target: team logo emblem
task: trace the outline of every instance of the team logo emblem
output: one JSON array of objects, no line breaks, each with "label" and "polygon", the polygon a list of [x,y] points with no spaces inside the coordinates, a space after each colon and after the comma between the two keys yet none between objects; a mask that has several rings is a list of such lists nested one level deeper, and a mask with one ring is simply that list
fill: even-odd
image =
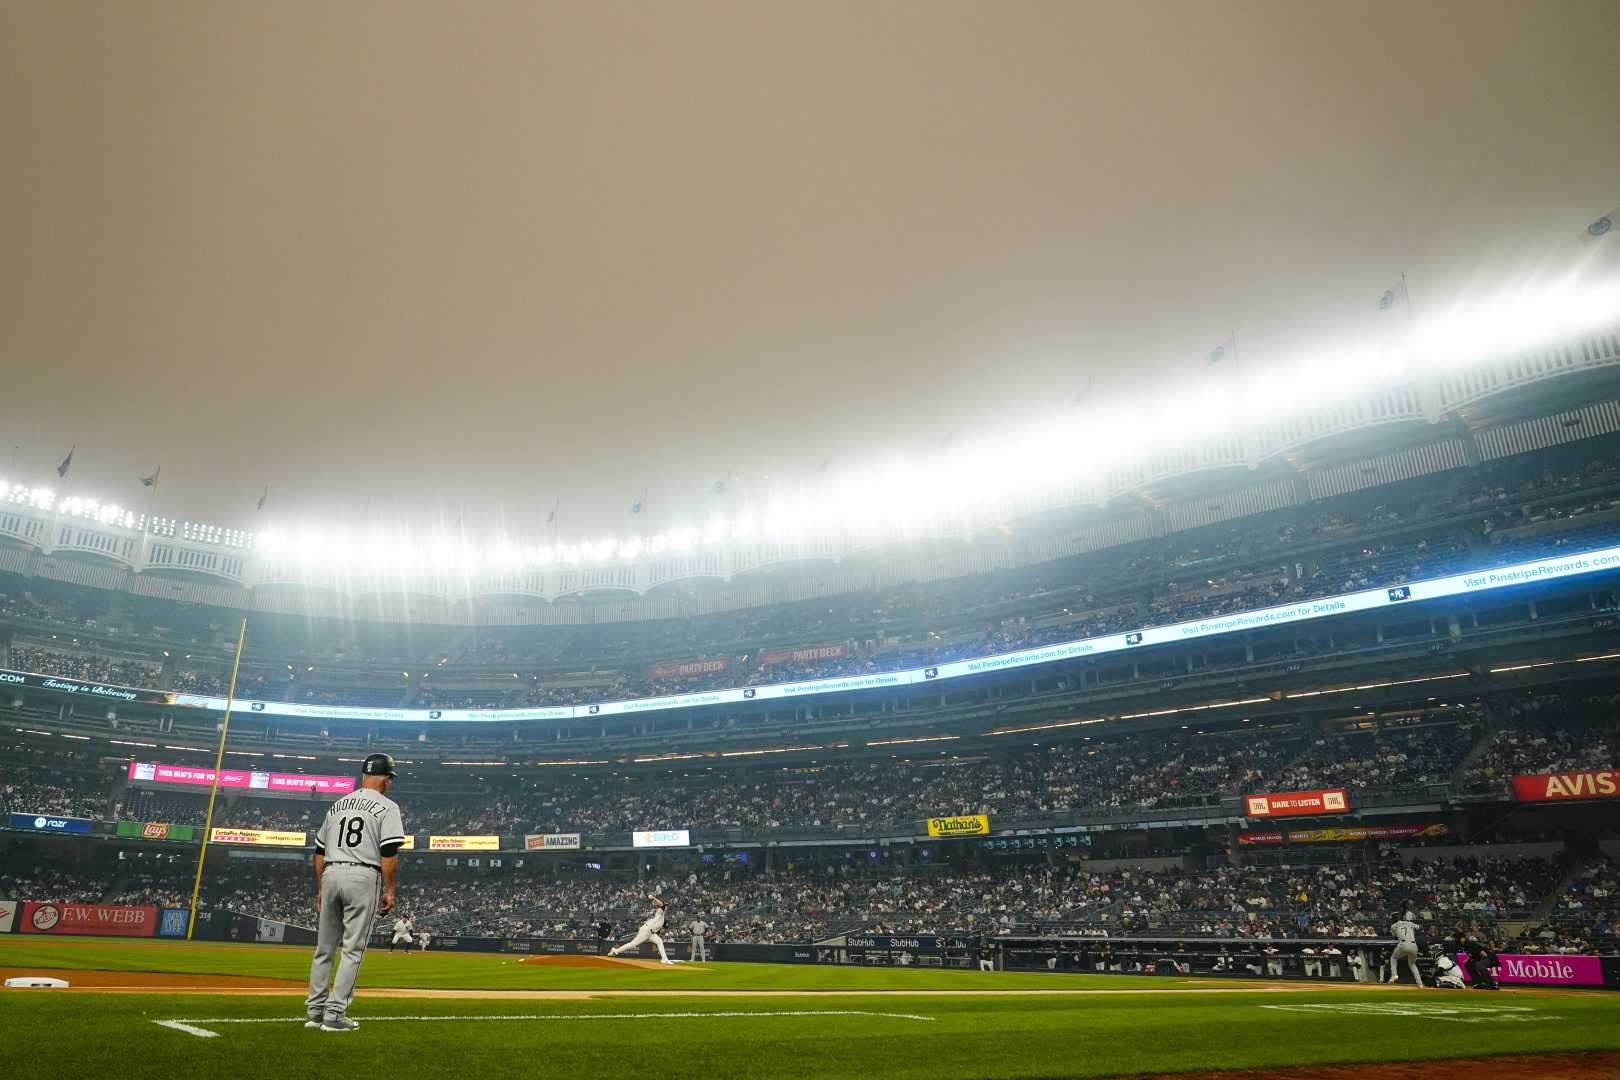
[{"label": "team logo emblem", "polygon": [[55,927],[60,920],[61,914],[58,908],[53,904],[43,904],[36,908],[32,914],[31,919],[32,924],[36,930],[47,931]]}]

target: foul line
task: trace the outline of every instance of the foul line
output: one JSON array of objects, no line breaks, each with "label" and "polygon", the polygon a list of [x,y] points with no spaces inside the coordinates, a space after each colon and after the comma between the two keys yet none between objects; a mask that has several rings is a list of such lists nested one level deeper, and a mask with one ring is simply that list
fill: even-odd
[{"label": "foul line", "polygon": [[[804,1017],[827,1017],[860,1016],[931,1022],[935,1017],[916,1014],[854,1010],[786,1010],[782,1011],[737,1011],[571,1014],[369,1016],[363,1020],[363,1024],[404,1021],[418,1022],[453,1021],[598,1021],[605,1020]],[[305,1023],[301,1018],[274,1017],[270,1018],[209,1018],[154,1020],[154,1024],[203,1038],[220,1037],[218,1032],[208,1030],[200,1025],[244,1024]]]}]

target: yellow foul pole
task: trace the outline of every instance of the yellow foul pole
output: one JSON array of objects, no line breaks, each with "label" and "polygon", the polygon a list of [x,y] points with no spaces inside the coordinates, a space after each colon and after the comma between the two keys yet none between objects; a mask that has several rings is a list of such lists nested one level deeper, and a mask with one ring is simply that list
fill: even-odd
[{"label": "yellow foul pole", "polygon": [[221,725],[213,779],[210,790],[201,846],[198,857],[190,908],[186,938],[191,941],[195,926],[197,911],[197,903],[204,862],[212,829],[212,823],[229,726],[240,661],[245,641],[246,617],[242,618],[230,678],[225,709]]}]

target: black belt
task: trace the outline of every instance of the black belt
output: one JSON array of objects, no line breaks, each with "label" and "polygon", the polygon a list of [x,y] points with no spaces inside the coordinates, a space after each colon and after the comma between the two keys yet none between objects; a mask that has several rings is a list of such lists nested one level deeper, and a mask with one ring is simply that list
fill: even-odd
[{"label": "black belt", "polygon": [[327,860],[326,866],[358,866],[380,873],[380,868],[371,864],[355,861],[341,861]]}]

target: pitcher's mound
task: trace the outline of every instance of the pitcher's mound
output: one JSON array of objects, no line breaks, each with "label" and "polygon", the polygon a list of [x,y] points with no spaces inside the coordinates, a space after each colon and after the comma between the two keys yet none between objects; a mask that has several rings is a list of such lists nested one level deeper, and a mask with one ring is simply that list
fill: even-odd
[{"label": "pitcher's mound", "polygon": [[665,966],[656,961],[626,957],[610,957],[598,955],[577,955],[553,955],[531,956],[521,959],[518,963],[564,968],[658,968]]}]

